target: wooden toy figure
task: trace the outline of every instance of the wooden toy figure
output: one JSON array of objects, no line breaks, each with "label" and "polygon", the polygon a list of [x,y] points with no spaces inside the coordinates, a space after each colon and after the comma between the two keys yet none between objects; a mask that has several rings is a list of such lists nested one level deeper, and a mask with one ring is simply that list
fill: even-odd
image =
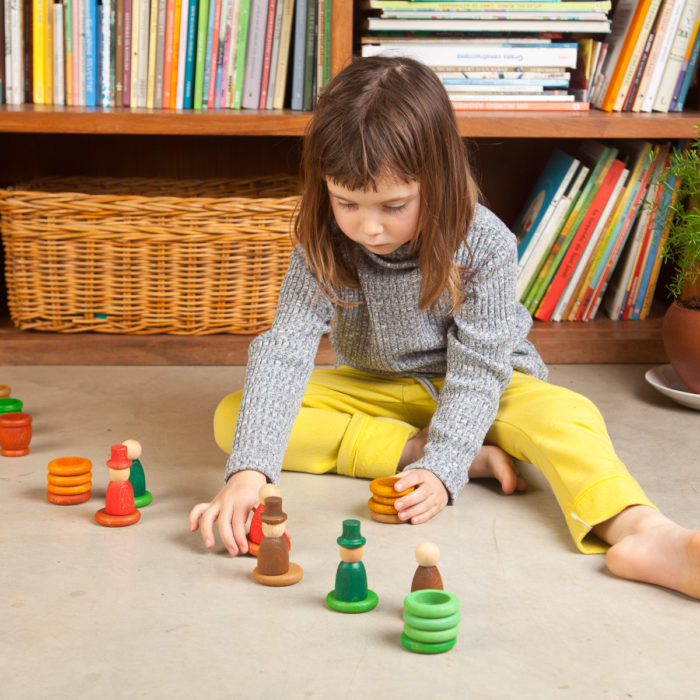
[{"label": "wooden toy figure", "polygon": [[144,470],[140,460],[142,449],[141,444],[137,441],[133,439],[128,439],[121,444],[127,447],[127,456],[131,461],[129,481],[133,487],[135,506],[139,508],[149,505],[152,501],[152,494],[146,488],[146,483]]},{"label": "wooden toy figure", "polygon": [[282,510],[282,498],[269,495],[264,502],[265,507],[260,517],[262,524],[263,537],[259,547],[257,567],[253,570],[253,577],[260,583],[270,586],[287,586],[298,582],[303,576],[303,569],[298,565],[289,561],[289,550],[287,541],[284,537],[285,527],[287,516]]},{"label": "wooden toy figure", "polygon": [[10,397],[11,393],[11,389],[10,387],[6,385],[0,384],[0,398],[5,398]]},{"label": "wooden toy figure", "polygon": [[418,565],[413,578],[411,588],[411,592],[418,590],[431,589],[443,590],[443,584],[440,573],[436,565],[439,559],[440,554],[439,549],[436,544],[427,541],[420,544],[415,551],[415,557]]},{"label": "wooden toy figure", "polygon": [[366,539],[360,534],[360,521],[355,519],[348,519],[343,521],[343,528],[341,536],[337,539],[340,549],[341,560],[336,571],[335,588],[326,597],[326,603],[331,609],[345,613],[359,613],[368,611],[376,607],[378,600],[378,595],[367,587],[367,578],[365,568],[362,561],[363,549]]},{"label": "wooden toy figure", "polygon": [[[23,456],[28,454],[32,435],[32,416],[28,414],[19,412],[9,412],[7,413],[0,413],[0,454],[7,457],[16,457]],[[3,399],[9,401],[13,399]]]},{"label": "wooden toy figure", "polygon": [[[247,538],[249,549],[249,554],[257,557],[259,548],[263,535],[261,515],[265,508],[264,503],[266,498],[272,496],[280,497],[280,493],[279,489],[275,484],[267,483],[261,487],[258,493],[259,503],[252,516]],[[289,550],[291,547],[291,542],[288,530],[285,524],[285,529],[284,536],[287,541]]]},{"label": "wooden toy figure", "polygon": [[136,523],[142,516],[135,506],[133,489],[129,480],[131,462],[127,456],[127,447],[123,445],[112,445],[111,450],[111,457],[106,463],[109,469],[110,482],[107,490],[105,507],[95,513],[95,519],[99,524],[110,527],[119,527],[126,526]]}]

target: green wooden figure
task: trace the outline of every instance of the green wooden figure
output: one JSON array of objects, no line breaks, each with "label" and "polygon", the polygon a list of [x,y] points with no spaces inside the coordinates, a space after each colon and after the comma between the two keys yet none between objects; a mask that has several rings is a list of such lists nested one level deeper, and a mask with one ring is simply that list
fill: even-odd
[{"label": "green wooden figure", "polygon": [[133,439],[128,439],[122,443],[127,449],[127,456],[132,461],[129,479],[133,489],[136,509],[149,505],[152,501],[152,494],[146,488],[146,483],[144,470],[139,458],[140,458],[142,451],[141,443]]},{"label": "green wooden figure", "polygon": [[327,605],[334,610],[346,613],[359,613],[368,611],[376,607],[378,600],[377,594],[368,588],[365,568],[362,561],[363,549],[366,539],[360,534],[360,521],[355,519],[348,519],[343,521],[343,528],[341,536],[337,539],[340,549],[341,560],[336,571],[335,588],[326,597]]}]

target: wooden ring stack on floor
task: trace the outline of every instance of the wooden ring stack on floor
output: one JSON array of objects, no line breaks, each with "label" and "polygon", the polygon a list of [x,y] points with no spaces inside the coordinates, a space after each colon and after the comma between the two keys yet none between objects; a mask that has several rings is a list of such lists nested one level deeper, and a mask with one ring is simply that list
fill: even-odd
[{"label": "wooden ring stack on floor", "polygon": [[62,457],[50,461],[48,465],[47,484],[47,500],[52,503],[60,505],[75,505],[89,500],[91,496],[91,472],[92,464],[90,460],[80,457]]},{"label": "wooden ring stack on floor", "polygon": [[394,506],[396,499],[409,493],[415,488],[413,487],[401,492],[394,491],[394,484],[401,477],[397,476],[390,476],[388,477],[380,477],[371,481],[369,486],[372,496],[367,503],[370,510],[370,515],[373,520],[380,522],[394,524],[399,524],[405,522],[399,519],[397,512]]},{"label": "wooden ring stack on floor", "polygon": [[404,624],[401,640],[402,645],[411,651],[426,654],[440,653],[451,649],[455,644],[459,629],[460,613],[460,600],[453,594],[442,590],[424,589],[411,592],[404,600]]}]

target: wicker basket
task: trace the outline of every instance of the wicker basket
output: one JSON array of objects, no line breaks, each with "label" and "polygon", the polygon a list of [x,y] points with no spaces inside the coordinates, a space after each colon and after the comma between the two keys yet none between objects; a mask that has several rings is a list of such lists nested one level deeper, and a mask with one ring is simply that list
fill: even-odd
[{"label": "wicker basket", "polygon": [[269,328],[274,315],[279,289],[291,251],[292,216],[297,203],[296,182],[289,176],[234,180],[184,180],[55,178],[37,180],[0,192],[0,223],[5,250],[9,310],[14,324],[21,329],[66,332],[91,331],[132,334],[252,334]]}]

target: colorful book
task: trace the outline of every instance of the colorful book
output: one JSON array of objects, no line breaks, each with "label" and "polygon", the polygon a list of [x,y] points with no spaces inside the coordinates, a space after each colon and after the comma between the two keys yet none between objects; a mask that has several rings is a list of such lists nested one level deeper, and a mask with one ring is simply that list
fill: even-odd
[{"label": "colorful book", "polygon": [[[124,0],[124,29],[123,52],[123,107],[129,107],[131,103],[131,73],[132,51],[133,4],[133,0]],[[78,0],[81,4],[84,0]]]},{"label": "colorful book", "polygon": [[688,59],[683,61],[683,65],[677,86],[672,99],[672,107],[673,111],[679,112],[683,110],[688,91],[692,82],[696,67],[700,54],[700,20],[695,25],[692,39],[689,48]]},{"label": "colorful book", "polygon": [[103,107],[108,107],[112,106],[112,55],[110,18],[112,0],[99,0],[98,5],[98,24],[99,28],[98,39],[99,71],[99,104]]},{"label": "colorful book", "polygon": [[277,78],[277,71],[281,32],[282,19],[284,7],[284,0],[277,0],[276,5],[273,33],[272,48],[270,63],[270,71],[265,109],[272,109],[274,100],[275,83]]},{"label": "colorful book", "polygon": [[241,5],[241,0],[233,0],[231,16],[231,33],[227,55],[228,67],[225,71],[226,80],[225,83],[225,94],[222,104],[227,108],[232,106],[233,92],[233,86],[235,74],[235,66],[236,60],[238,31],[240,19]]},{"label": "colorful book", "polygon": [[182,6],[182,0],[175,0],[175,10],[173,30],[173,44],[172,49],[171,72],[170,99],[170,104],[164,106],[176,109],[178,72],[180,68],[179,64],[180,52],[181,18]]},{"label": "colorful book", "polygon": [[[114,32],[114,37],[115,53],[114,57],[115,73],[115,105],[119,107],[123,106],[124,50],[124,0],[116,0],[116,8]],[[72,6],[75,0],[70,0]]]},{"label": "colorful book", "polygon": [[165,50],[167,15],[167,0],[158,0],[155,63],[154,105],[156,109],[163,109],[163,86],[165,63]]},{"label": "colorful book", "polygon": [[193,105],[194,83],[194,76],[196,45],[197,25],[197,19],[200,0],[190,0],[188,7],[188,19],[186,48],[185,69],[183,92],[183,109],[191,109]]},{"label": "colorful book", "polygon": [[[607,19],[588,21],[575,19],[569,20],[540,20],[536,19],[530,20],[511,19],[505,20],[501,18],[491,19],[387,19],[380,17],[370,17],[367,21],[367,28],[371,31],[390,31],[403,32],[407,31],[454,32],[519,32],[536,33],[541,32],[564,33],[608,33],[611,25]],[[507,29],[503,26],[507,21]]]},{"label": "colorful book", "polygon": [[85,105],[89,107],[93,107],[97,105],[98,82],[98,63],[97,38],[98,34],[97,17],[97,0],[85,0],[85,72],[84,76],[85,84]]},{"label": "colorful book", "polygon": [[217,99],[216,105],[225,108],[229,106],[229,100],[230,92],[229,88],[230,84],[231,62],[232,55],[235,53],[235,48],[232,53],[232,41],[234,17],[236,10],[236,0],[229,0],[227,7],[227,12],[224,35],[223,48],[223,55],[222,76]]},{"label": "colorful book", "polygon": [[245,72],[247,40],[250,15],[251,0],[241,0],[241,4],[235,66],[233,80],[233,99],[232,106],[235,110],[241,108],[243,92],[243,84]]},{"label": "colorful book", "polygon": [[175,97],[173,109],[182,109],[184,102],[184,88],[186,69],[187,46],[188,32],[188,25],[190,17],[190,5],[193,0],[182,0],[181,11],[179,40],[178,43],[178,66],[176,82],[173,89],[173,93]]},{"label": "colorful book", "polygon": [[210,5],[210,21],[212,22],[208,32],[207,45],[207,63],[205,69],[205,85],[206,105],[209,109],[213,109],[215,105],[216,81],[217,65],[219,54],[219,49],[220,27],[223,4],[222,0],[215,0],[212,13]]},{"label": "colorful book", "polygon": [[[304,91],[305,43],[306,23],[308,4],[308,0],[296,0],[294,22],[294,38],[292,50],[292,64],[291,103],[290,105],[292,110],[303,110],[303,104]],[[367,55],[364,52],[363,46],[363,55]]]},{"label": "colorful book", "polygon": [[265,50],[265,39],[267,27],[269,0],[252,0],[251,3],[248,36],[245,58],[245,67],[241,107],[248,109],[258,109],[260,101],[260,96],[263,65]]},{"label": "colorful book", "polygon": [[278,55],[277,76],[273,99],[273,109],[283,109],[287,84],[292,28],[294,20],[295,0],[283,0],[284,4],[283,10],[282,23],[280,33],[280,45]]},{"label": "colorful book", "polygon": [[258,108],[262,110],[266,109],[269,84],[270,80],[273,46],[273,42],[275,27],[277,0],[269,0],[264,46],[264,50],[261,80],[260,95]]},{"label": "colorful book", "polygon": [[[369,0],[370,8],[377,9],[414,10],[418,8],[437,11],[465,11],[482,10],[486,4],[482,0],[460,1],[453,0],[433,1],[421,1],[419,5],[415,0]],[[488,3],[487,7],[492,10],[523,10],[540,11],[550,9],[552,0],[535,1],[527,0],[496,0]],[[561,0],[555,4],[561,11],[602,11],[607,12],[612,8],[611,0]]]},{"label": "colorful book", "polygon": [[176,0],[166,0],[165,46],[164,47],[163,72],[163,78],[161,104],[164,109],[170,109],[170,100],[172,80],[172,67],[175,25],[175,6]]},{"label": "colorful book", "polygon": [[315,54],[316,24],[317,0],[307,0],[307,17],[305,37],[304,58],[304,68],[303,101],[302,106],[304,110],[309,111],[313,108],[314,80],[315,74],[314,68],[315,64],[314,58]]},{"label": "colorful book", "polygon": [[[73,80],[72,65],[73,55],[72,24],[73,0],[65,0],[64,5],[64,39],[65,57],[64,61],[65,81],[65,105],[72,105],[73,93],[72,88]],[[30,7],[27,1],[25,8]],[[27,29],[25,25],[25,34]],[[27,70],[27,65],[24,69]]]},{"label": "colorful book", "polygon": [[207,32],[210,0],[199,0],[196,47],[195,62],[195,73],[193,93],[193,105],[194,109],[201,109],[203,104],[204,86],[204,74],[206,58],[206,52]]},{"label": "colorful book", "polygon": [[590,104],[582,102],[574,102],[573,98],[569,101],[557,101],[552,99],[539,101],[531,100],[525,100],[503,99],[497,101],[493,100],[452,100],[452,106],[457,111],[468,111],[472,110],[491,111],[515,110],[526,111],[571,111],[582,112],[589,111]]},{"label": "colorful book", "polygon": [[[156,105],[155,95],[156,93],[156,75],[158,31],[158,18],[159,14],[158,10],[159,0],[150,0],[149,31],[148,68],[147,77],[147,89],[146,108],[153,109]],[[162,108],[162,101],[160,105]]]}]

